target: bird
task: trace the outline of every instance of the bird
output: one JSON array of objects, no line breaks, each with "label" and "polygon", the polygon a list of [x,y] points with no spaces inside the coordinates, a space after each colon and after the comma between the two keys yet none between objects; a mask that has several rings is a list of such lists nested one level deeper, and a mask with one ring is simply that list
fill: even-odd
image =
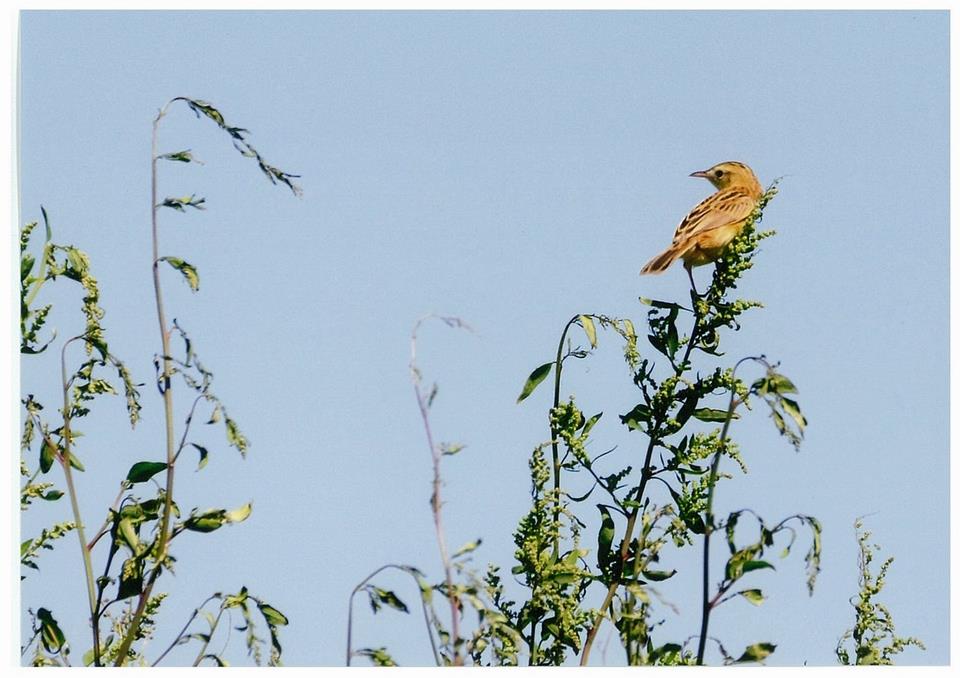
[{"label": "bird", "polygon": [[726,161],[702,171],[693,172],[690,176],[707,179],[718,190],[692,209],[679,224],[669,247],[649,261],[641,270],[640,275],[662,273],[677,259],[682,259],[694,290],[696,290],[691,268],[713,262],[721,255],[724,249],[741,231],[756,207],[763,192],[762,186],[751,168],[742,162]]}]

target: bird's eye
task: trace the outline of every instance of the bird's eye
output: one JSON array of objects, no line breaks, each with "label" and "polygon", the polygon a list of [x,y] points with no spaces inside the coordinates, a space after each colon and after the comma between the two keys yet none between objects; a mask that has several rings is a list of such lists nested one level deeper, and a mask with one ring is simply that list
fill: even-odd
[{"label": "bird's eye", "polygon": [[722,177],[724,173],[724,171],[722,170],[716,170],[715,176],[718,178]]}]

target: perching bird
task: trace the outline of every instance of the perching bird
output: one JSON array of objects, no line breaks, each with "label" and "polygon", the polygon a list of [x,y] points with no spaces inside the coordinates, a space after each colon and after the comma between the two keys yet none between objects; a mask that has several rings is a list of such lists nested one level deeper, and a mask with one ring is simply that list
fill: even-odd
[{"label": "perching bird", "polygon": [[675,232],[672,244],[643,267],[641,274],[660,273],[666,270],[676,259],[681,258],[693,286],[692,267],[707,264],[717,259],[727,244],[737,236],[755,209],[763,192],[761,185],[752,170],[741,162],[730,161],[718,164],[705,171],[694,172],[689,176],[705,178],[719,190],[698,204],[681,222]]}]

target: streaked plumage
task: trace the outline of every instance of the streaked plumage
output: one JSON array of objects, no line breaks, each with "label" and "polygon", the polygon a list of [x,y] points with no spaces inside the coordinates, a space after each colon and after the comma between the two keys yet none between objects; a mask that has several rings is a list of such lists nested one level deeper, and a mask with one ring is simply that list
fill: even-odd
[{"label": "streaked plumage", "polygon": [[643,267],[640,274],[659,273],[665,271],[676,259],[682,259],[689,275],[691,267],[709,263],[717,259],[730,241],[738,235],[755,208],[764,190],[751,169],[743,163],[731,161],[718,164],[705,171],[695,172],[689,176],[706,178],[719,190],[693,208],[677,227],[672,244]]}]

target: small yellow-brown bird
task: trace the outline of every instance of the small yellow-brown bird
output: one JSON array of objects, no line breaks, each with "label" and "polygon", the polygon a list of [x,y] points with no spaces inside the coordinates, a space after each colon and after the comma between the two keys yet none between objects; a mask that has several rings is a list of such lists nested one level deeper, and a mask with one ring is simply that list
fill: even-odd
[{"label": "small yellow-brown bird", "polygon": [[693,208],[677,227],[672,243],[666,250],[649,261],[641,270],[641,274],[664,272],[677,258],[681,258],[693,285],[692,267],[707,264],[717,259],[729,242],[738,235],[756,207],[763,192],[762,187],[752,170],[744,162],[728,161],[716,165],[707,170],[695,172],[689,176],[705,178],[719,190]]}]

